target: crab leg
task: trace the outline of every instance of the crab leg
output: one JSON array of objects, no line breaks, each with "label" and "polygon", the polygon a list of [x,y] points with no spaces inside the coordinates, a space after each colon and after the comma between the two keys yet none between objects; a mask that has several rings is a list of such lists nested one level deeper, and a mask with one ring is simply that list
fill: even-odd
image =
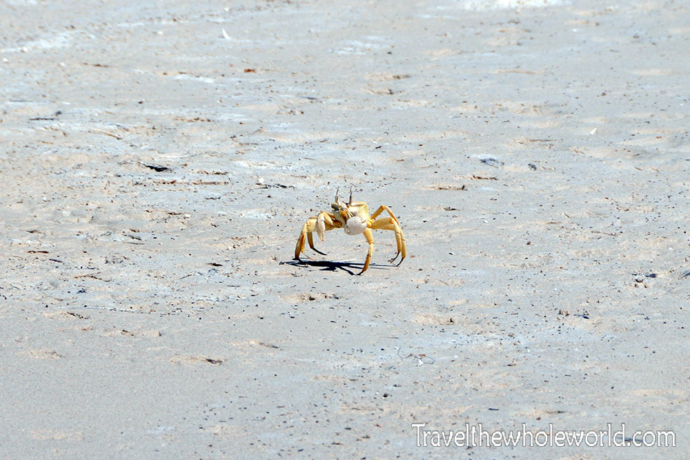
[{"label": "crab leg", "polygon": [[295,249],[295,258],[299,260],[299,256],[305,249],[305,239],[308,239],[311,248],[314,248],[313,244],[313,240],[312,233],[314,231],[316,223],[316,217],[310,217],[307,221],[303,226],[302,230],[297,242]]},{"label": "crab leg", "polygon": [[326,212],[322,212],[316,217],[310,217],[303,226],[302,230],[297,242],[295,249],[295,258],[299,260],[299,256],[305,249],[305,242],[308,242],[310,248],[315,251],[321,254],[325,254],[316,249],[314,245],[312,232],[316,231],[320,235],[322,242],[324,239],[323,233],[338,227],[339,222],[333,220],[333,216]]},{"label": "crab leg", "polygon": [[368,268],[370,263],[371,258],[374,252],[374,242],[373,235],[370,229],[366,228],[363,233],[363,234],[369,244],[369,247],[367,255],[364,266],[361,272],[359,273],[360,275],[365,272]]},{"label": "crab leg", "polygon": [[404,235],[397,221],[392,217],[390,218],[379,218],[371,223],[370,228],[376,230],[387,230],[394,231],[395,233],[397,248],[397,252],[394,258],[388,261],[391,263],[397,259],[398,255],[401,255],[401,259],[398,265],[403,261],[406,256],[406,248]]},{"label": "crab leg", "polygon": [[399,223],[397,219],[393,213],[390,209],[390,208],[385,205],[381,205],[370,217],[373,221],[374,220],[385,210],[392,218],[399,226]]}]

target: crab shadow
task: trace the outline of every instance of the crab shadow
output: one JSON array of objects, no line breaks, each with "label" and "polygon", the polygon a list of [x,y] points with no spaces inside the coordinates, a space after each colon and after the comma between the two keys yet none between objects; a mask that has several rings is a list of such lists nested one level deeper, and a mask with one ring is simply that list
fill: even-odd
[{"label": "crab shadow", "polygon": [[[320,271],[329,271],[336,272],[337,270],[341,270],[351,275],[357,275],[361,274],[361,271],[365,263],[336,262],[332,261],[306,260],[299,260],[293,259],[293,260],[281,262],[281,265],[285,264],[300,268],[315,267],[320,267]],[[371,263],[369,266],[368,270],[377,269],[389,269],[391,266],[383,266]]]}]

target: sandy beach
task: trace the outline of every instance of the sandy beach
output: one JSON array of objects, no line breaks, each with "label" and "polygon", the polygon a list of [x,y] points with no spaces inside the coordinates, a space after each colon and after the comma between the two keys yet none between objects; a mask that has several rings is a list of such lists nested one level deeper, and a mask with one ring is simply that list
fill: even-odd
[{"label": "sandy beach", "polygon": [[[591,0],[233,1],[0,0],[0,419],[0,456],[4,459],[424,458],[525,459],[686,459],[690,454],[690,251],[687,224],[689,205],[690,1],[599,2]],[[376,247],[369,270],[359,277],[369,246],[364,237],[332,230],[299,260],[293,260],[296,241],[306,220],[331,207],[337,188],[345,199],[352,185],[354,200],[392,208],[406,237],[407,256],[400,266],[387,262],[397,252],[394,232],[374,231]],[[528,432],[539,445],[487,443],[488,437]],[[488,432],[486,438],[435,446],[442,437],[476,429]],[[563,433],[596,433],[578,446],[557,444]]]}]

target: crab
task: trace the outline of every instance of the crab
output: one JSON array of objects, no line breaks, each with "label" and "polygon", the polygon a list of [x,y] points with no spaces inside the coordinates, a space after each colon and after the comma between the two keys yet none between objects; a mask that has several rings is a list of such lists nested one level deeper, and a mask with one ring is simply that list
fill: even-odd
[{"label": "crab", "polygon": [[[363,234],[369,244],[367,256],[360,275],[368,269],[374,250],[374,242],[372,230],[389,230],[395,232],[397,247],[397,254],[388,262],[392,263],[401,255],[400,261],[396,265],[400,265],[406,256],[406,248],[404,236],[397,219],[389,207],[382,205],[370,216],[367,203],[359,201],[352,202],[352,189],[350,189],[350,197],[347,203],[340,201],[338,188],[335,198],[335,202],[331,204],[332,212],[323,211],[316,217],[310,217],[303,227],[295,248],[295,259],[300,260],[300,254],[305,252],[305,241],[307,241],[311,249],[325,256],[325,254],[317,250],[314,246],[312,233],[315,231],[321,240],[324,241],[326,232],[334,229],[343,228],[346,234],[351,235]],[[379,217],[384,211],[391,217]]]}]

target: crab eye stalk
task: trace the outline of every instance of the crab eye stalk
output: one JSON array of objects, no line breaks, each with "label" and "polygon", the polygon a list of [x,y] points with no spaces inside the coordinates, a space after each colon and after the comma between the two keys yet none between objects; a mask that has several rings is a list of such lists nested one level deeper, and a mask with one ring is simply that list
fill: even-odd
[{"label": "crab eye stalk", "polygon": [[339,188],[338,186],[336,193],[335,199],[335,203],[338,203],[339,201]]},{"label": "crab eye stalk", "polygon": [[348,202],[348,206],[350,206],[352,203],[352,187],[351,185],[350,192],[350,197]]}]

